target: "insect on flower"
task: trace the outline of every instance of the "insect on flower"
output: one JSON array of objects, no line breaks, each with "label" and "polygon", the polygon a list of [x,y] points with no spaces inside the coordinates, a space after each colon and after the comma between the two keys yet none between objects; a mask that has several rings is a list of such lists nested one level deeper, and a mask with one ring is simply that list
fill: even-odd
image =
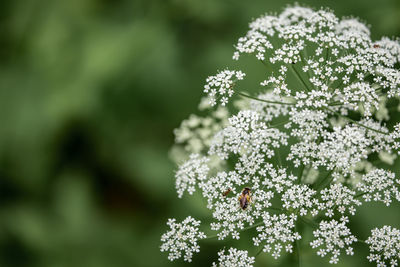
[{"label": "insect on flower", "polygon": [[244,211],[248,206],[250,202],[251,204],[251,189],[247,187],[245,187],[242,192],[238,199],[239,201],[240,206]]},{"label": "insect on flower", "polygon": [[230,188],[228,188],[222,195],[225,197],[233,190]]}]

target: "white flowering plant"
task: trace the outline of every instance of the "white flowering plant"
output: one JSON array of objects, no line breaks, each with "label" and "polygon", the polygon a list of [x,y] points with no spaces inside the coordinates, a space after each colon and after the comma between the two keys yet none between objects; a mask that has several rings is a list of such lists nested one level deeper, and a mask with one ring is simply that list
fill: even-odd
[{"label": "white flowering plant", "polygon": [[[380,266],[397,266],[400,254],[400,232],[393,225],[372,230],[370,237],[364,240],[350,230],[349,223],[359,207],[373,201],[389,206],[395,201],[400,201],[400,180],[394,172],[377,166],[390,166],[395,160],[400,150],[400,123],[395,119],[388,123],[393,106],[399,110],[400,86],[400,40],[385,38],[372,42],[369,27],[354,18],[339,19],[330,11],[325,9],[315,10],[297,5],[285,8],[279,15],[265,15],[251,22],[249,31],[237,41],[233,58],[236,62],[245,56],[255,57],[264,73],[264,79],[250,82],[260,91],[242,89],[239,85],[250,76],[239,70],[223,70],[208,78],[203,90],[208,96],[200,102],[200,110],[208,112],[206,116],[191,115],[175,132],[176,142],[172,153],[179,165],[176,175],[176,189],[179,197],[200,190],[214,221],[209,225],[219,240],[228,238],[239,239],[242,232],[254,227],[256,234],[251,240],[260,251],[254,256],[248,256],[248,252],[232,248],[222,250],[212,266],[253,266],[259,253],[268,253],[276,259],[285,254],[299,254],[300,243],[304,238],[299,225],[312,227],[313,239],[309,244],[319,257],[327,257],[330,264],[337,264],[342,254],[353,255],[354,243],[366,244],[371,254],[365,259]],[[193,254],[199,252],[198,242],[209,237],[199,230],[200,222],[188,216],[181,224],[170,218],[168,224],[172,229],[162,236],[161,251],[168,251],[170,261],[183,256],[185,261],[191,261]]]}]

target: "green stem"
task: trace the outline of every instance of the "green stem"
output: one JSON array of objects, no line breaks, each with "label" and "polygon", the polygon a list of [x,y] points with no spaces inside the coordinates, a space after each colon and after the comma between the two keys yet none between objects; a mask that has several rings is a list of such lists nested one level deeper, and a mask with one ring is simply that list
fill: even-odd
[{"label": "green stem", "polygon": [[328,60],[330,50],[329,46],[326,51],[325,64]]},{"label": "green stem", "polygon": [[276,211],[285,212],[283,209],[271,207],[268,207],[267,209]]},{"label": "green stem", "polygon": [[[297,258],[297,265],[300,267],[301,267],[301,262],[300,247],[300,242],[297,238],[295,242],[295,243]],[[295,231],[298,232],[298,228],[296,224],[295,229]]]},{"label": "green stem", "polygon": [[218,238],[218,235],[211,235],[213,236],[208,236],[205,238],[199,240],[199,241],[208,240],[216,238]]},{"label": "green stem", "polygon": [[266,68],[271,69],[267,64],[267,63],[262,60],[259,60]]},{"label": "green stem", "polygon": [[276,149],[276,156],[278,161],[279,167],[282,167],[282,163],[280,154],[279,149],[280,148]]},{"label": "green stem", "polygon": [[346,119],[359,126],[372,131],[382,134],[387,135],[388,133],[378,130],[372,128],[362,124],[348,117],[344,116],[339,113],[328,108],[324,108],[326,109],[338,116],[339,116]]},{"label": "green stem", "polygon": [[299,73],[293,65],[290,65],[290,66],[292,70],[296,75],[295,75],[298,79],[305,87],[306,90],[309,91],[310,91],[310,90],[305,82]]},{"label": "green stem", "polygon": [[273,125],[269,125],[270,128],[275,128],[279,126],[287,124],[290,120],[285,120],[285,121],[277,123]]},{"label": "green stem", "polygon": [[251,229],[252,229],[263,224],[264,222],[265,221],[260,221],[262,222],[259,222],[250,226],[244,228],[240,230],[241,232],[244,231]]},{"label": "green stem", "polygon": [[275,101],[266,100],[257,98],[258,97],[254,97],[240,92],[234,92],[237,94],[243,97],[249,98],[255,100],[259,101],[273,104],[290,105],[295,105],[295,103],[290,103]]},{"label": "green stem", "polygon": [[[238,231],[242,232],[253,228],[254,228],[263,224],[264,222],[262,221],[260,222],[259,222],[250,226],[244,228]],[[211,235],[213,236],[208,236],[205,238],[199,240],[207,240],[211,239],[218,238],[218,235]]]},{"label": "green stem", "polygon": [[335,168],[331,170],[330,170],[326,176],[317,184],[315,185],[315,189],[317,190],[321,189],[319,188],[324,185],[326,180],[332,176],[330,175],[334,172]]},{"label": "green stem", "polygon": [[364,193],[360,193],[354,196],[354,198],[358,198],[370,192],[362,192]]},{"label": "green stem", "polygon": [[299,217],[300,219],[301,220],[308,225],[309,225],[314,228],[318,228],[319,226],[319,224],[315,223],[315,222],[303,217]]},{"label": "green stem", "polygon": [[257,258],[258,255],[262,252],[264,247],[262,246],[264,245],[262,245],[260,250],[256,253],[254,257]]},{"label": "green stem", "polygon": [[301,181],[305,167],[305,166],[303,163],[300,167],[300,171],[298,177],[298,184],[302,183],[301,182]]},{"label": "green stem", "polygon": [[[343,103],[339,102],[332,102],[327,104],[330,106],[340,106],[345,105]],[[354,103],[352,104],[356,103],[359,103],[359,101],[349,101],[349,103]]]},{"label": "green stem", "polygon": [[328,103],[329,106],[342,106],[343,104],[344,103],[336,102],[334,103]]}]

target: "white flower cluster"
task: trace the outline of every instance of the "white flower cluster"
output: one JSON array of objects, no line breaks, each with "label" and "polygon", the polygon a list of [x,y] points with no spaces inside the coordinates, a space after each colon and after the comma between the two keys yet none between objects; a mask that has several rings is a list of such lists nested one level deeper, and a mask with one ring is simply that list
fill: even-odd
[{"label": "white flower cluster", "polygon": [[[266,15],[254,20],[245,36],[239,39],[232,59],[239,60],[243,54],[252,54],[265,70],[265,77],[254,82],[254,88],[262,88],[254,96],[236,88],[236,82],[243,79],[245,75],[241,70],[225,70],[207,78],[204,90],[212,106],[220,104],[217,108],[206,107],[209,116],[203,117],[192,115],[175,131],[176,144],[184,147],[186,160],[181,162],[175,176],[178,197],[199,189],[213,218],[210,226],[220,240],[230,237],[239,240],[241,231],[256,227],[256,235],[252,237],[254,245],[278,259],[283,253],[294,253],[295,244],[305,239],[302,230],[305,226],[318,227],[313,233],[315,238],[310,244],[321,257],[328,255],[330,263],[337,264],[342,253],[353,255],[352,243],[359,241],[347,225],[359,206],[375,201],[389,205],[395,200],[400,201],[400,180],[393,170],[397,163],[395,154],[400,152],[400,124],[389,105],[400,98],[400,40],[385,38],[372,42],[369,28],[355,18],[338,19],[330,10],[318,10],[297,6],[287,7],[280,15]],[[398,230],[385,227],[374,231],[366,243],[370,244],[371,255],[367,258],[381,266],[396,266],[400,250]],[[199,248],[193,240],[176,234],[163,235],[164,251],[170,251],[170,259],[179,258],[183,250],[189,251],[187,259]],[[223,250],[219,254],[219,261],[212,266],[252,266],[255,260],[245,251],[230,248],[227,256]],[[229,107],[224,107],[235,92],[242,98]],[[175,233],[186,227],[170,221]],[[193,234],[198,240],[200,235],[195,227]],[[201,111],[207,106],[202,102]],[[187,246],[188,240],[192,240],[191,246]]]},{"label": "white flower cluster", "polygon": [[200,221],[195,220],[189,215],[185,220],[180,223],[176,223],[176,219],[169,219],[167,224],[170,228],[170,230],[162,235],[161,240],[163,243],[160,249],[163,252],[169,252],[168,259],[172,261],[181,258],[183,253],[185,253],[183,257],[185,261],[191,262],[194,253],[198,253],[200,251],[200,247],[197,243],[198,240],[206,238],[205,234],[199,230]]},{"label": "white flower cluster", "polygon": [[[249,106],[248,109],[252,110],[258,113],[262,118],[265,122],[269,122],[273,120],[275,118],[277,118],[281,116],[285,116],[289,114],[289,109],[288,105],[277,104],[259,101],[260,100],[250,100]],[[256,98],[263,100],[270,101],[283,102],[288,101],[290,100],[286,100],[279,96],[272,93],[272,92],[269,92],[261,94]]]},{"label": "white flower cluster", "polygon": [[298,233],[294,231],[295,223],[297,219],[293,213],[289,216],[284,214],[276,215],[271,215],[267,212],[264,212],[262,216],[264,225],[256,227],[258,234],[253,240],[255,246],[263,245],[263,251],[270,253],[276,259],[280,257],[282,249],[284,248],[286,252],[293,253],[293,243],[297,240],[301,239],[301,237]]},{"label": "white flower cluster", "polygon": [[394,141],[393,142],[393,148],[397,150],[399,155],[400,155],[400,123],[399,123],[395,125],[394,130],[391,134],[390,138],[391,137]]},{"label": "white flower cluster", "polygon": [[191,196],[196,189],[196,187],[200,181],[202,181],[206,179],[209,169],[207,162],[210,160],[206,157],[202,157],[198,154],[191,154],[189,159],[179,167],[179,169],[176,173],[175,178],[176,176],[176,187],[179,199],[181,198],[186,190]]},{"label": "white flower cluster", "polygon": [[248,256],[248,252],[243,250],[239,250],[235,248],[229,248],[227,256],[225,253],[225,250],[221,250],[218,254],[218,264],[214,262],[213,262],[212,266],[215,267],[252,267],[255,261],[255,257],[250,257]]},{"label": "white flower cluster", "polygon": [[[376,262],[378,267],[384,267],[389,266],[393,267],[398,266],[398,261],[400,258],[400,230],[393,228],[389,226],[384,226],[381,228],[376,228],[371,231],[371,235],[365,242],[369,244],[370,254],[367,259],[371,262]],[[385,264],[388,263],[388,265]]]},{"label": "white flower cluster", "polygon": [[209,76],[206,80],[206,84],[204,87],[204,92],[207,93],[210,99],[210,103],[212,106],[216,105],[218,99],[223,107],[225,105],[228,103],[228,99],[232,96],[234,92],[233,87],[236,81],[243,80],[245,74],[241,71],[224,70],[219,72],[214,76]]},{"label": "white flower cluster", "polygon": [[298,210],[300,216],[305,216],[310,212],[314,216],[318,214],[318,209],[315,207],[318,207],[318,199],[315,198],[316,191],[310,188],[306,184],[300,185],[296,184],[289,188],[288,188],[282,196],[282,203],[283,201],[282,207],[289,210]]},{"label": "white flower cluster", "polygon": [[[228,121],[228,117],[229,113],[225,107],[219,107],[214,111],[210,112],[209,116],[205,117],[202,117],[195,114],[191,114],[188,119],[182,121],[180,127],[174,130],[175,140],[176,145],[182,145],[186,153],[201,153],[205,151],[210,145],[212,139],[214,135],[225,127]],[[204,107],[204,101],[209,101],[206,98],[200,105],[201,108],[206,110],[209,107]]]},{"label": "white flower cluster", "polygon": [[315,239],[309,244],[314,248],[319,248],[317,254],[322,257],[324,257],[329,254],[331,254],[330,258],[329,263],[334,264],[338,263],[342,250],[345,250],[346,255],[354,255],[353,249],[350,245],[358,240],[351,233],[349,229],[345,224],[348,218],[342,217],[343,221],[339,222],[335,220],[327,221],[321,221],[318,229],[313,232]]},{"label": "white flower cluster", "polygon": [[[338,96],[343,104],[347,105],[354,110],[358,110],[360,106],[362,106],[364,115],[367,116],[371,116],[372,114],[373,108],[379,109],[379,103],[380,99],[378,94],[376,90],[377,87],[365,82],[355,82],[343,88],[343,92],[339,92]],[[362,102],[362,105],[357,104]]]},{"label": "white flower cluster", "polygon": [[[209,202],[208,207],[213,210],[212,215],[216,222],[211,223],[211,228],[218,232],[219,239],[223,239],[230,235],[235,239],[240,239],[239,231],[245,228],[246,224],[252,226],[261,216],[261,211],[264,210],[272,205],[270,200],[274,197],[274,192],[261,190],[259,182],[257,178],[253,181],[242,179],[241,176],[234,172],[224,173],[226,172],[219,172],[216,176],[211,178],[208,184],[204,183],[203,188],[203,194]],[[240,184],[245,183],[251,187],[252,194],[251,196],[252,202],[246,210],[242,210],[238,204],[238,198],[242,193],[235,189]],[[232,190],[228,195],[224,196],[222,193],[226,191],[228,188]]]},{"label": "white flower cluster", "polygon": [[240,156],[241,170],[237,169],[240,173],[246,172],[253,174],[260,169],[260,164],[263,163],[265,158],[272,158],[275,154],[274,149],[287,144],[288,135],[278,130],[279,129],[270,128],[263,122],[257,112],[249,110],[244,110],[229,119],[229,125],[215,135],[210,147],[209,154],[212,155],[216,154],[223,160],[228,159],[229,154],[232,153]]},{"label": "white flower cluster", "polygon": [[[260,175],[252,176],[243,176],[234,171],[226,172],[220,172],[210,178],[206,181],[200,183],[199,186],[203,192],[204,198],[208,200],[208,208],[214,211],[212,214],[216,222],[211,223],[211,228],[218,232],[219,239],[223,239],[230,235],[235,239],[240,239],[239,231],[244,229],[247,226],[252,227],[258,219],[263,219],[265,210],[272,206],[271,201],[275,196],[291,188],[296,177],[287,173],[286,169],[275,169],[271,164],[265,163],[260,171]],[[242,189],[247,186],[251,188],[251,203],[244,211],[238,204],[238,198],[241,194]],[[287,200],[289,205],[296,206],[293,201],[290,205],[286,195],[281,201]],[[260,180],[268,174],[269,179]],[[225,196],[224,192],[229,192]],[[305,207],[309,204],[305,202]]]},{"label": "white flower cluster", "polygon": [[365,201],[369,202],[371,200],[385,203],[388,207],[390,205],[393,198],[400,202],[400,190],[399,192],[400,184],[400,180],[395,180],[395,173],[381,169],[375,169],[362,176],[362,181],[357,184],[357,188],[361,193]]},{"label": "white flower cluster", "polygon": [[[357,110],[361,107],[356,103],[362,103],[363,116],[371,116],[373,107],[378,109],[379,92],[387,91],[389,97],[399,96],[400,71],[394,67],[399,61],[400,42],[396,40],[391,40],[385,37],[376,42],[371,41],[369,29],[362,23],[354,19],[339,20],[332,12],[324,10],[314,11],[310,9],[301,7],[289,7],[279,16],[267,15],[257,19],[250,24],[250,29],[245,37],[239,39],[233,58],[237,61],[241,54],[255,54],[256,58],[279,69],[279,74],[271,76],[260,84],[265,85],[274,85],[274,92],[294,97],[300,105],[316,107],[327,107],[331,104],[341,103],[350,109]],[[300,84],[291,88],[287,81],[292,75],[289,70],[293,71]],[[277,38],[282,42],[273,42]],[[300,93],[299,86],[303,89]]]},{"label": "white flower cluster", "polygon": [[332,217],[334,215],[334,211],[337,210],[342,216],[346,211],[353,215],[354,215],[356,211],[356,206],[361,206],[362,202],[355,198],[356,193],[342,184],[338,183],[339,184],[331,184],[329,187],[324,189],[320,192],[321,194],[322,203],[319,204],[320,209],[325,211],[325,215],[328,217]]},{"label": "white flower cluster", "polygon": [[[293,160],[296,166],[302,164],[306,165],[311,164],[313,168],[324,167],[331,170],[334,169],[339,170],[344,174],[348,174],[352,172],[356,164],[367,158],[372,152],[391,151],[393,140],[391,136],[382,133],[387,132],[386,127],[377,126],[376,123],[370,120],[362,120],[363,126],[356,124],[347,124],[343,126],[331,126],[329,130],[328,114],[325,112],[306,109],[300,110],[295,109],[290,114],[290,120],[299,127],[291,129],[291,136],[297,137],[299,141],[291,146],[288,160]],[[380,132],[376,132],[369,129],[373,129]]]}]

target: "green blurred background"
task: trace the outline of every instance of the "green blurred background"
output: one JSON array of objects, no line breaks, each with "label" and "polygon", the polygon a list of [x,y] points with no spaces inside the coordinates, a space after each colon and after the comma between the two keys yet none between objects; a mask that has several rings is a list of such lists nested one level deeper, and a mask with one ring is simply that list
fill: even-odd
[{"label": "green blurred background", "polygon": [[[279,12],[291,1],[201,0],[72,0],[66,1],[44,0],[1,0],[0,8],[0,266],[83,266],[87,267],[118,266],[209,266],[216,257],[216,251],[227,244],[213,241],[202,242],[202,252],[195,256],[192,265],[180,261],[170,264],[166,255],[159,252],[160,236],[166,229],[166,218],[175,217],[180,221],[190,214],[205,221],[209,216],[203,201],[197,196],[179,200],[174,190],[174,171],[177,167],[169,160],[168,152],[173,142],[173,130],[191,113],[195,112],[202,93],[203,82],[207,76],[230,64],[234,42],[244,34],[251,19],[268,12]],[[373,39],[383,36],[400,36],[400,0],[354,0],[350,1],[312,0],[300,2],[313,7],[328,6],[339,16],[356,16],[371,25]],[[359,215],[352,226],[365,237],[371,227],[389,223],[399,227],[399,205],[378,213],[382,206],[371,206]],[[343,258],[341,266],[367,265],[365,247],[355,248],[361,256]],[[303,251],[304,266],[327,265],[327,260],[312,255],[313,251],[305,247]],[[284,266],[286,261],[273,261],[269,256],[260,256],[257,266]],[[233,245],[240,248],[250,247],[251,255],[255,250],[244,235],[242,240]]]}]

